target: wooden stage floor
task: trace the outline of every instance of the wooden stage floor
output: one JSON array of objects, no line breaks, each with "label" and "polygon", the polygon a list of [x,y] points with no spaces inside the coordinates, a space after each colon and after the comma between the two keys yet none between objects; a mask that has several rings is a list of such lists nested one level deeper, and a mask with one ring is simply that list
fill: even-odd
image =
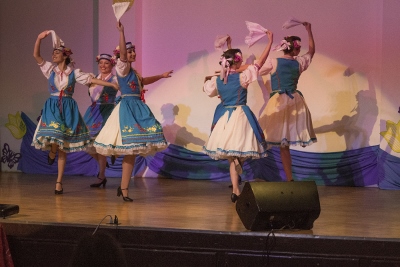
[{"label": "wooden stage floor", "polygon": [[[245,229],[235,209],[235,205],[230,200],[231,189],[228,182],[180,180],[161,178],[133,178],[131,182],[129,196],[135,200],[131,202],[124,202],[121,197],[117,197],[117,189],[120,182],[120,178],[109,178],[106,188],[90,188],[89,184],[95,181],[95,177],[70,176],[63,179],[64,195],[54,195],[56,175],[35,175],[19,173],[8,173],[2,172],[0,176],[0,204],[15,204],[19,206],[19,213],[5,218],[0,218],[0,223],[47,224],[76,224],[96,227],[106,215],[117,216],[121,227],[142,227],[198,231],[237,232],[245,234],[252,232]],[[310,230],[282,230],[278,232],[287,235],[312,235],[318,237],[352,238],[371,239],[400,239],[400,191],[391,191],[381,190],[375,187],[366,188],[348,187],[318,186],[321,209],[320,217],[314,221],[314,227]],[[103,220],[104,228],[109,219]]]},{"label": "wooden stage floor", "polygon": [[[96,181],[96,177],[71,176],[63,178],[64,195],[54,195],[56,175],[32,175],[20,173],[0,173],[0,204],[17,204],[20,212],[0,219],[0,228],[4,229],[8,239],[15,266],[66,266],[80,238],[84,235],[93,233],[96,227],[116,236],[129,262],[134,262],[136,266],[156,267],[171,266],[215,267],[274,266],[284,267],[303,266],[379,267],[400,266],[400,191],[385,191],[374,187],[366,188],[317,186],[321,209],[320,216],[315,220],[312,230],[289,229],[269,231],[248,231],[243,225],[230,198],[231,190],[228,182],[182,180],[162,178],[132,178],[129,195],[135,201],[126,203],[116,194],[121,178],[109,178],[106,188],[89,188],[90,184]],[[109,223],[116,215],[119,222],[118,226]]]}]

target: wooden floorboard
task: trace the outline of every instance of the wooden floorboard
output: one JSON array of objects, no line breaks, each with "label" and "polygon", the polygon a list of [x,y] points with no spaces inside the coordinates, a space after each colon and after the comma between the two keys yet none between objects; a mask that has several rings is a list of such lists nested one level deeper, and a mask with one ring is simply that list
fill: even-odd
[{"label": "wooden floorboard", "polygon": [[[0,176],[0,204],[15,204],[19,206],[19,213],[0,219],[0,223],[72,224],[92,226],[94,229],[106,215],[117,216],[121,227],[143,227],[184,230],[228,232],[237,232],[245,234],[256,234],[246,229],[239,218],[234,205],[230,200],[229,182],[202,181],[159,178],[133,178],[131,182],[129,196],[135,200],[131,203],[122,201],[121,197],[117,197],[117,189],[120,182],[120,178],[109,178],[106,188],[90,188],[89,184],[95,181],[95,177],[87,177],[75,176],[65,177],[63,183],[64,195],[54,195],[55,175],[37,175],[18,173],[8,173],[2,172]],[[400,191],[391,191],[381,190],[377,188],[318,186],[321,209],[320,217],[314,222],[314,227],[310,230],[283,230],[279,232],[284,235],[312,235],[316,237],[321,236],[333,238],[378,239],[400,239],[400,215],[398,211],[400,207]],[[108,222],[109,218],[105,217],[104,223]]]}]

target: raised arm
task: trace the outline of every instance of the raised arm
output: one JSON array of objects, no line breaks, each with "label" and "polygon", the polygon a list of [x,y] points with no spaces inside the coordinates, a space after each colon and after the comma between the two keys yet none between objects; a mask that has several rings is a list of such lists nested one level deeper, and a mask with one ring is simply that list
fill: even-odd
[{"label": "raised arm", "polygon": [[126,61],[127,59],[127,53],[125,37],[124,32],[124,26],[120,23],[122,22],[118,22],[117,24],[117,28],[120,33],[119,40],[120,58],[121,61]]},{"label": "raised arm", "polygon": [[308,53],[313,57],[315,53],[315,44],[311,28],[311,24],[307,22],[304,22],[303,24],[305,27],[308,33],[309,43],[309,49]]},{"label": "raised arm", "polygon": [[151,84],[163,78],[169,78],[173,72],[173,70],[166,72],[160,75],[152,76],[148,77],[144,77],[142,81],[144,86],[145,85]]},{"label": "raised arm", "polygon": [[266,33],[268,37],[269,41],[267,45],[264,50],[259,59],[259,68],[261,68],[264,64],[269,54],[273,41],[273,34],[272,32],[267,30]]},{"label": "raised arm", "polygon": [[103,86],[113,87],[114,89],[119,90],[119,88],[118,84],[107,82],[96,78],[92,78],[91,81],[91,83]]},{"label": "raised arm", "polygon": [[40,50],[41,40],[48,36],[49,35],[49,31],[47,30],[45,31],[44,31],[38,35],[36,42],[35,42],[33,55],[38,64],[42,63],[45,60],[41,57]]}]

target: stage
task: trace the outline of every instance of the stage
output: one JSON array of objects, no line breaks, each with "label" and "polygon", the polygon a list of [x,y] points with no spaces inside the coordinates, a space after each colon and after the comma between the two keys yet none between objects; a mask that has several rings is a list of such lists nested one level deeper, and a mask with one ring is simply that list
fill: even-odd
[{"label": "stage", "polygon": [[[56,175],[37,175],[1,172],[0,177],[0,204],[18,204],[20,212],[0,220],[6,234],[15,266],[53,266],[67,266],[69,258],[81,235],[93,232],[99,224],[98,231],[106,231],[117,237],[124,249],[127,260],[136,266],[400,266],[400,191],[388,191],[372,187],[351,187],[317,186],[321,211],[311,230],[290,229],[267,231],[248,231],[243,225],[230,198],[231,190],[228,182],[185,180],[162,178],[132,178],[129,195],[135,201],[126,203],[117,195],[120,178],[109,178],[105,188],[89,188],[90,183],[95,182],[96,177],[68,176],[63,179],[64,195],[54,195]],[[119,225],[109,223],[116,215]]]}]

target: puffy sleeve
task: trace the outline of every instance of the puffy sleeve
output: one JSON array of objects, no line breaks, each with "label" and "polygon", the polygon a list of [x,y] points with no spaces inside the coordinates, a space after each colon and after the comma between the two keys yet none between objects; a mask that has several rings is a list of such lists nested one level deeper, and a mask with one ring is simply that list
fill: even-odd
[{"label": "puffy sleeve", "polygon": [[53,70],[55,66],[55,65],[50,62],[46,61],[41,62],[43,63],[38,64],[42,72],[47,79],[49,79],[50,75]]},{"label": "puffy sleeve", "polygon": [[264,64],[260,69],[259,71],[259,75],[262,76],[269,74],[272,71],[273,67],[272,61],[269,57]]},{"label": "puffy sleeve", "polygon": [[94,78],[94,75],[90,73],[87,73],[83,72],[79,69],[75,69],[74,71],[76,83],[77,82],[81,84],[90,86],[89,85],[91,84],[92,78]]},{"label": "puffy sleeve", "polygon": [[208,80],[204,83],[203,90],[209,97],[214,97],[218,95],[218,91],[217,89],[216,82],[217,76],[213,76],[210,80]]},{"label": "puffy sleeve", "polygon": [[116,72],[120,77],[124,77],[129,74],[130,69],[130,65],[128,61],[121,61],[118,57],[116,67],[115,65]]},{"label": "puffy sleeve", "polygon": [[296,57],[296,60],[299,62],[300,66],[300,73],[306,70],[308,70],[307,69],[311,63],[312,59],[311,55],[308,53],[305,54],[299,57]]},{"label": "puffy sleeve", "polygon": [[248,87],[250,83],[257,80],[259,69],[258,65],[252,64],[253,65],[249,65],[246,70],[245,70],[241,73],[240,74],[240,82],[243,87],[246,88]]}]

